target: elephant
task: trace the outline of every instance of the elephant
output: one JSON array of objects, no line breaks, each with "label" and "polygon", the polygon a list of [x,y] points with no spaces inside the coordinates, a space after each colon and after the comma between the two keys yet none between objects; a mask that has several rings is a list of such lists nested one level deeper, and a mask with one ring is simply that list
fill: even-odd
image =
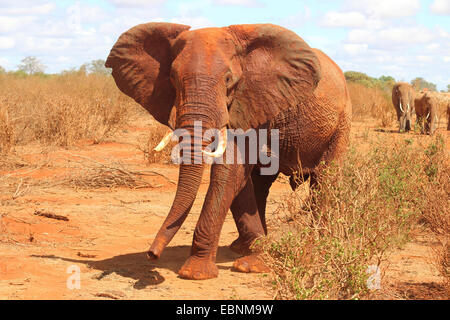
[{"label": "elephant", "polygon": [[394,84],[392,91],[392,101],[397,113],[397,118],[399,122],[399,132],[406,132],[411,130],[411,119],[413,111],[414,105],[414,91],[412,87],[409,83],[403,82],[398,82]]},{"label": "elephant", "polygon": [[414,101],[416,116],[416,122],[421,129],[421,133],[426,134],[432,135],[437,129],[438,117],[438,101],[432,92],[426,91],[418,94]]},{"label": "elephant", "polygon": [[[272,184],[280,173],[291,177],[291,186],[295,188],[297,184],[292,177],[301,171],[303,177],[317,183],[318,165],[341,161],[348,146],[351,121],[351,102],[344,75],[340,68],[322,51],[312,48],[294,32],[274,24],[248,24],[190,30],[188,25],[152,22],[136,26],[121,35],[111,50],[105,65],[112,69],[112,75],[119,89],[139,103],[158,121],[170,129],[168,134],[154,150],[160,150],[165,147],[173,130],[185,129],[193,138],[183,146],[191,149],[190,162],[180,163],[177,190],[170,210],[146,255],[151,261],[158,258],[179,229],[189,213],[197,195],[206,163],[201,160],[202,156],[224,157],[226,162],[211,164],[209,186],[194,233],[190,255],[178,273],[181,278],[199,280],[218,277],[218,269],[215,263],[220,233],[227,213],[231,210],[239,235],[230,248],[242,255],[233,264],[234,269],[241,272],[268,272],[257,250],[253,249],[254,241],[267,234],[265,215],[267,197]],[[235,150],[234,157],[239,153],[236,142],[226,135],[231,129],[245,132],[268,129],[279,133],[278,170],[269,175],[263,172],[264,165],[260,159],[255,163],[246,160],[239,162],[224,151]],[[194,129],[196,121],[202,121],[202,133],[213,128],[217,131],[218,146],[214,152],[207,151],[207,142],[199,138]],[[193,147],[197,141],[201,148]]]},{"label": "elephant", "polygon": [[450,131],[450,102],[447,107],[446,114],[447,112],[447,130]]}]

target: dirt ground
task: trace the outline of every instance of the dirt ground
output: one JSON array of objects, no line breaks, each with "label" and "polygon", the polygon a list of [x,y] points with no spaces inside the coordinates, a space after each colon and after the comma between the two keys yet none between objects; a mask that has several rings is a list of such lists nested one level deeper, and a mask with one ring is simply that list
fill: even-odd
[{"label": "dirt ground", "polygon": [[[70,149],[52,148],[43,151],[37,146],[28,146],[18,151],[26,161],[36,165],[10,170],[0,169],[0,184],[6,185],[14,176],[16,185],[0,188],[0,299],[272,299],[272,293],[262,287],[269,277],[258,274],[243,274],[231,270],[232,264],[238,256],[229,250],[228,246],[238,235],[230,213],[227,218],[222,231],[217,259],[219,278],[203,281],[181,280],[176,274],[189,254],[193,233],[208,185],[209,174],[205,173],[198,197],[189,216],[183,226],[158,261],[149,262],[144,255],[170,208],[175,193],[178,171],[175,165],[147,165],[143,152],[136,147],[146,136],[146,129],[152,122],[144,121],[134,126],[123,129],[107,142],[94,144],[90,141],[80,141],[79,145]],[[418,230],[410,243],[403,248],[389,253],[378,298],[412,299],[443,298],[439,275],[430,262],[434,240],[426,230]],[[143,178],[150,186],[134,189],[123,187],[111,188],[76,188],[63,182],[73,171],[99,163],[107,166],[119,163],[128,170],[147,173]],[[372,135],[388,135],[394,139],[402,139],[406,136],[398,134],[394,128],[379,130],[376,124],[354,122],[351,139],[363,140]],[[277,181],[271,189],[268,205],[268,219],[277,208],[277,201],[291,191],[288,184]],[[80,270],[80,288],[70,289],[71,277],[73,270]],[[441,123],[440,131],[446,139],[446,151],[450,150],[448,142],[450,135]],[[419,140],[431,138],[408,132],[408,136]],[[49,218],[37,213],[58,215]]]}]

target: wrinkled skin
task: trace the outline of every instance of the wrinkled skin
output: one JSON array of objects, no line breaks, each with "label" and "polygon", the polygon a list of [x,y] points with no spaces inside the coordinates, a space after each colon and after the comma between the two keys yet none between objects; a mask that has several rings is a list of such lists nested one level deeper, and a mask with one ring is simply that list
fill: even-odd
[{"label": "wrinkled skin", "polygon": [[[300,168],[305,177],[315,179],[317,166],[322,162],[338,161],[345,151],[349,139],[351,104],[343,73],[335,63],[321,51],[311,48],[293,32],[275,25],[238,25],[221,28],[209,28],[190,31],[188,26],[166,23],[149,23],[133,28],[121,36],[111,51],[105,66],[113,68],[113,76],[119,88],[143,106],[160,122],[173,129],[183,128],[192,131],[194,121],[202,119],[204,130],[223,127],[248,129],[268,128],[280,130],[280,171],[272,176],[260,175],[260,164],[213,164],[211,168],[210,184],[195,231],[190,256],[178,273],[184,279],[205,279],[217,277],[218,271],[215,261],[220,233],[227,211],[231,209],[240,236],[230,247],[244,256],[234,262],[234,269],[244,272],[266,272],[266,268],[251,247],[252,243],[267,232],[265,220],[266,200],[270,187],[280,172],[291,176]],[[148,253],[150,259],[157,259],[183,223],[191,208],[197,194],[205,164],[181,164],[177,191],[170,211]],[[229,141],[227,147],[235,149],[235,159],[239,153],[234,142]],[[202,156],[191,147],[193,160]],[[202,148],[209,144],[203,141]]]},{"label": "wrinkled skin", "polygon": [[392,101],[394,106],[396,110],[397,118],[399,122],[399,132],[406,132],[411,130],[411,120],[413,112],[414,106],[414,91],[411,85],[405,82],[398,82],[393,86],[392,93]]},{"label": "wrinkled skin", "polygon": [[438,117],[438,102],[431,92],[427,92],[423,93],[419,93],[415,100],[416,123],[418,124],[421,129],[421,133],[426,134],[432,135],[436,131],[437,127]]}]

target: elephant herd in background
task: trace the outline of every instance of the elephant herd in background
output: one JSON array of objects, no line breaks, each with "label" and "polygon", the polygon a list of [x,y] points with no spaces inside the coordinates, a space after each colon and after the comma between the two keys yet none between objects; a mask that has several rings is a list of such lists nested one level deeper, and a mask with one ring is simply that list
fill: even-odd
[{"label": "elephant herd in background", "polygon": [[397,118],[399,122],[399,132],[406,132],[411,130],[411,122],[413,113],[415,110],[416,118],[416,123],[421,130],[421,133],[432,135],[436,130],[438,126],[439,112],[439,107],[443,105],[446,110],[448,124],[446,130],[450,130],[450,93],[442,93],[432,92],[425,89],[417,93],[409,83],[403,82],[398,82],[393,86],[392,93],[392,101],[396,110]]}]

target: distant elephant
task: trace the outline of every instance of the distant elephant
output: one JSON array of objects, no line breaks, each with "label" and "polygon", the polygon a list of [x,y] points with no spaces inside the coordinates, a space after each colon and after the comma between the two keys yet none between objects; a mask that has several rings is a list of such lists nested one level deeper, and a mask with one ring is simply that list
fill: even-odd
[{"label": "distant elephant", "polygon": [[437,128],[438,118],[438,102],[436,97],[431,92],[427,91],[417,95],[414,102],[415,106],[416,118],[416,122],[421,129],[421,133],[428,134],[432,135]]},{"label": "distant elephant", "polygon": [[403,82],[399,82],[394,85],[392,91],[392,101],[397,113],[397,118],[399,122],[399,132],[405,132],[411,130],[411,119],[413,111],[414,105],[414,91],[412,87],[409,83]]},{"label": "distant elephant", "polygon": [[447,130],[450,130],[450,102],[449,105],[448,104],[446,112],[447,114]]},{"label": "distant elephant", "polygon": [[[213,129],[220,130],[217,149],[213,152],[206,151],[207,142],[201,141],[201,152],[190,144],[192,160],[200,160],[203,153],[213,157],[228,156],[229,147],[236,149],[236,143],[227,139],[227,129],[279,129],[279,170],[273,175],[262,175],[263,166],[259,160],[257,164],[229,162],[212,164],[209,187],[194,234],[190,257],[179,271],[180,277],[190,279],[207,279],[219,276],[215,262],[220,233],[227,213],[230,208],[240,235],[231,248],[245,255],[234,262],[234,268],[243,272],[263,272],[267,270],[251,247],[252,243],[267,232],[265,219],[266,201],[270,187],[280,172],[292,177],[300,167],[305,177],[315,179],[317,165],[340,159],[348,145],[351,120],[351,102],[344,75],[337,65],[321,51],[311,48],[295,33],[279,26],[268,24],[236,25],[220,28],[206,28],[189,31],[190,26],[168,23],[148,23],[137,26],[122,34],[112,49],[106,63],[112,70],[112,74],[119,88],[149,111],[156,120],[172,129],[187,129],[195,142],[194,122],[201,120],[204,125],[202,130]],[[199,188],[205,163],[180,163],[177,191],[171,209],[148,252],[149,259],[157,259],[179,229],[190,211]],[[157,146],[158,151],[167,144],[170,134]]]}]

